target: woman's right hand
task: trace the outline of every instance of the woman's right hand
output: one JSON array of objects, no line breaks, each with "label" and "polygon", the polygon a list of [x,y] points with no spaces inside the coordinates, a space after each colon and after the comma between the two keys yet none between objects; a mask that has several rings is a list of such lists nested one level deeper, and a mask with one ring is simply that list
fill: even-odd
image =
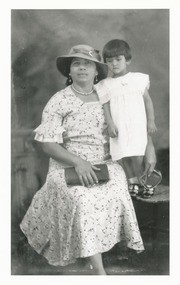
[{"label": "woman's right hand", "polygon": [[94,171],[92,170],[100,170],[100,169],[92,165],[91,164],[91,163],[80,158],[78,158],[77,162],[75,164],[75,170],[77,174],[82,185],[88,187],[93,186],[98,183],[98,179]]}]

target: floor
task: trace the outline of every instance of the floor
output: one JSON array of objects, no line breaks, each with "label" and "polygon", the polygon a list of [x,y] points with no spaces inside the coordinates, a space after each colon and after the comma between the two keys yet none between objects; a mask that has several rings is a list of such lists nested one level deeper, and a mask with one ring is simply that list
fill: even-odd
[{"label": "floor", "polygon": [[[103,254],[103,260],[106,271],[108,275],[169,275],[169,243],[167,234],[162,233],[158,235],[157,245],[156,249],[152,252],[152,245],[150,235],[148,232],[142,233],[145,247],[145,251],[140,254],[136,254],[130,250],[126,250],[123,244],[118,244],[112,249],[108,252]],[[12,242],[12,263],[11,274],[14,275],[94,275],[93,269],[91,269],[90,264],[86,263],[83,259],[79,260],[74,264],[63,267],[56,267],[48,265],[45,259],[34,252],[25,240],[25,238],[21,235],[18,241],[17,236],[13,240],[13,235],[15,236],[15,231],[12,235],[12,241],[16,240],[16,243]]]},{"label": "floor", "polygon": [[[103,262],[108,275],[169,275],[169,236],[164,233],[159,233],[157,239],[157,245],[154,251],[152,251],[151,231],[141,231],[141,232],[145,247],[145,251],[142,253],[137,255],[130,251],[125,250],[125,246],[122,244],[118,244],[108,252],[103,254]],[[25,238],[19,229],[19,224],[22,218],[16,218],[13,213],[12,218],[11,255],[11,274],[14,275],[95,275],[89,264],[84,262],[86,260],[78,260],[75,264],[64,267],[56,267],[48,265],[45,259],[34,252],[28,244]],[[146,205],[141,205],[134,203],[139,225],[140,225],[149,220],[152,210],[150,206]],[[168,167],[168,153],[166,150],[161,152],[161,157],[157,160],[164,162],[156,167],[161,170],[163,174],[163,184],[167,186],[169,182]],[[165,205],[160,208],[158,219],[162,228],[169,228],[169,206]]]}]

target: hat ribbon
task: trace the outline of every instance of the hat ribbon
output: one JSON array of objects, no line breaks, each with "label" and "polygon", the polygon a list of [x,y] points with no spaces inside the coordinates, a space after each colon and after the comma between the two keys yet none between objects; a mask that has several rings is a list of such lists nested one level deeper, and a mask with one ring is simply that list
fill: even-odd
[{"label": "hat ribbon", "polygon": [[97,50],[92,50],[88,51],[82,48],[77,49],[79,48],[73,48],[73,52],[76,53],[81,53],[85,55],[91,56],[92,58],[96,57],[96,59],[100,60],[98,59],[99,57],[99,51]]}]

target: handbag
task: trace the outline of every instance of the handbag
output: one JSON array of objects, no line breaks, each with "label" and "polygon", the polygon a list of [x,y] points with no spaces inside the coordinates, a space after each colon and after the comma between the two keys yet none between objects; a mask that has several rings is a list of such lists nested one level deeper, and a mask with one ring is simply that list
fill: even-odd
[{"label": "handbag", "polygon": [[[65,168],[65,178],[67,185],[72,186],[83,185],[80,182],[79,178],[76,172],[74,167],[68,167],[70,168]],[[95,170],[93,169],[98,179],[98,184],[108,182],[110,178],[109,177],[109,173],[108,168],[106,164],[97,164],[93,166],[95,166],[101,170]]]},{"label": "handbag", "polygon": [[159,185],[162,179],[162,175],[160,171],[156,169],[155,168],[149,177],[147,173],[139,178],[140,182],[144,187],[146,189],[154,188]]}]

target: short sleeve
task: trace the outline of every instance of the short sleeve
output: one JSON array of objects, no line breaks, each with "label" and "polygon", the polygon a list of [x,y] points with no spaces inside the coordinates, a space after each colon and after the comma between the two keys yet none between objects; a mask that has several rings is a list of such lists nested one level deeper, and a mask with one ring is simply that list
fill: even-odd
[{"label": "short sleeve", "polygon": [[144,93],[146,89],[149,90],[150,86],[150,79],[148,74],[139,74],[139,85],[141,89],[143,94],[144,94]]},{"label": "short sleeve", "polygon": [[104,104],[108,102],[109,100],[110,102],[110,93],[107,87],[107,85],[106,80],[108,79],[106,79],[101,81],[97,84],[96,85],[96,90],[101,104]]},{"label": "short sleeve", "polygon": [[66,131],[64,127],[63,126],[63,112],[60,107],[59,97],[55,94],[49,101],[45,107],[43,111],[41,124],[33,131],[36,133],[35,138],[35,140],[42,142],[48,142],[63,143],[63,139],[62,134]]}]

